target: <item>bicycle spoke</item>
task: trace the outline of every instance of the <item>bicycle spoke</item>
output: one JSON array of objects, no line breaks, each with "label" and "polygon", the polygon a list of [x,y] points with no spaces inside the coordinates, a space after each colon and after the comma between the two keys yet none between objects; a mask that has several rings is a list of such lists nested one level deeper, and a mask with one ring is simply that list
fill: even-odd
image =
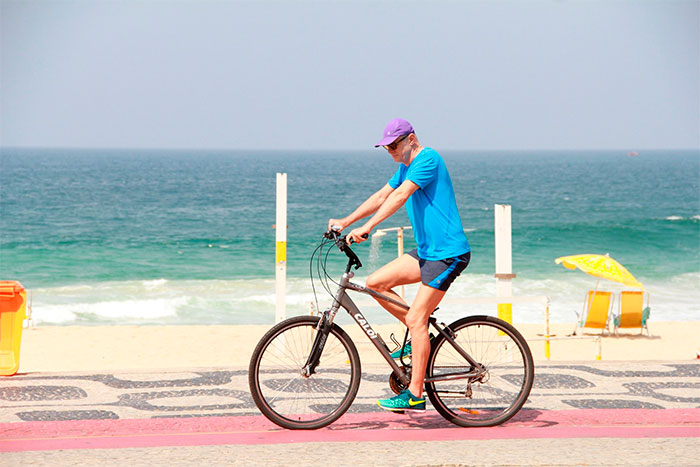
[{"label": "bicycle spoke", "polygon": [[436,409],[453,422],[467,426],[485,426],[500,423],[511,417],[520,407],[528,395],[532,382],[532,361],[528,351],[515,340],[520,338],[502,321],[488,317],[471,317],[460,320],[454,324],[455,342],[473,358],[479,365],[474,374],[457,379],[440,380],[440,375],[452,374],[460,371],[469,371],[471,366],[445,338],[439,341],[429,363],[429,376],[434,379],[427,385],[428,393]]},{"label": "bicycle spoke", "polygon": [[327,425],[341,415],[350,405],[359,385],[359,357],[348,336],[337,328],[329,333],[317,365],[312,374],[306,375],[304,370],[317,334],[316,327],[318,317],[296,317],[281,323],[264,337],[255,352],[252,360],[249,378],[253,397],[260,410],[275,423],[288,428],[316,428]]}]

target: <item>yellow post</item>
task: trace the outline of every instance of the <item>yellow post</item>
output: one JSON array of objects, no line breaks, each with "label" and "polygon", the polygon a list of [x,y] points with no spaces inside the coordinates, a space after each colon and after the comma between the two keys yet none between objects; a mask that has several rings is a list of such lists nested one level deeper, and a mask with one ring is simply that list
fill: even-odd
[{"label": "yellow post", "polygon": [[276,244],[276,262],[279,266],[280,263],[286,262],[286,241],[277,241]]},{"label": "yellow post", "polygon": [[497,307],[498,317],[503,320],[508,322],[508,323],[512,324],[512,304],[508,303],[506,304],[498,304]]},{"label": "yellow post", "polygon": [[545,351],[545,359],[550,360],[551,355],[550,354],[550,342],[549,338],[550,338],[549,311],[549,305],[547,305],[545,315]]}]

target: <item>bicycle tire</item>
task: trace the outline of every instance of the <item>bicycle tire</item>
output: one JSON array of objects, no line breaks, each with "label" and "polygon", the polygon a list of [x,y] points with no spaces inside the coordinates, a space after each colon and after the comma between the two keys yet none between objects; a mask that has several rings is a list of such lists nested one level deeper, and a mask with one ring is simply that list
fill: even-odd
[{"label": "bicycle tire", "polygon": [[[534,364],[528,344],[522,335],[509,323],[491,316],[470,316],[456,321],[448,326],[454,335],[453,339],[478,363],[484,366],[485,371],[481,377],[471,377],[426,383],[426,391],[435,409],[450,422],[466,427],[481,427],[499,425],[513,417],[527,401],[534,379]],[[460,355],[441,333],[432,342],[426,373],[429,378],[472,368],[466,359]]]},{"label": "bicycle tire", "polygon": [[320,318],[311,316],[298,316],[282,321],[270,329],[261,339],[253,352],[249,367],[249,386],[253,400],[263,415],[275,424],[288,429],[316,429],[329,425],[343,415],[351,405],[358,391],[361,375],[361,364],[356,347],[347,334],[334,323],[331,328],[318,365],[310,377],[303,376],[301,371],[309,356],[316,333],[316,327]]}]

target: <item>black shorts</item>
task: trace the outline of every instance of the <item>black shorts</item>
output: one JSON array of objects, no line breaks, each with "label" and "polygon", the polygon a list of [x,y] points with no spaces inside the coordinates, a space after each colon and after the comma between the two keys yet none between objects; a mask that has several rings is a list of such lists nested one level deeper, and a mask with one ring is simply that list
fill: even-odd
[{"label": "black shorts", "polygon": [[417,248],[406,253],[419,261],[421,276],[421,282],[426,285],[439,290],[444,291],[448,290],[451,284],[469,264],[471,254],[468,252],[459,256],[436,261],[421,259],[417,253]]}]

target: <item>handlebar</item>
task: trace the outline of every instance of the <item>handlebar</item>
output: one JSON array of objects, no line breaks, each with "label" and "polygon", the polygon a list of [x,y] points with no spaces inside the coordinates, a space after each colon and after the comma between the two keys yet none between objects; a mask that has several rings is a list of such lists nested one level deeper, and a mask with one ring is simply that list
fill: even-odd
[{"label": "handlebar", "polygon": [[[350,271],[353,265],[357,269],[363,266],[355,252],[351,249],[347,243],[347,235],[341,236],[339,230],[332,229],[323,234],[324,238],[334,241],[339,250],[343,252],[348,258],[348,263],[346,267],[346,273]],[[368,238],[367,233],[362,238]],[[351,238],[350,243],[354,243]]]},{"label": "handlebar", "polygon": [[[341,241],[345,244],[347,244],[347,235],[343,236],[340,236],[340,230],[333,228],[323,234],[323,237],[332,240],[336,241]],[[362,236],[363,239],[368,239],[369,235],[364,233]],[[355,243],[354,240],[350,239],[350,244]]]}]

